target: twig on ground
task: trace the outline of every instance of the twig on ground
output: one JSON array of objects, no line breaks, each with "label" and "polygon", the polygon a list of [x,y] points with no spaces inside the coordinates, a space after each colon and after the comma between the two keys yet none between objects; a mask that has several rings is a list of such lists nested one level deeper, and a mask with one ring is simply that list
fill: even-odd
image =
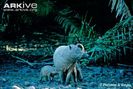
[{"label": "twig on ground", "polygon": [[52,65],[54,64],[51,62],[49,62],[53,60],[51,58],[43,61],[40,63],[32,63],[28,61],[25,59],[21,58],[17,56],[11,55],[13,58],[20,59],[16,62],[21,62],[26,63],[31,66],[40,65]]},{"label": "twig on ground", "polygon": [[34,64],[24,59],[17,56],[11,55],[12,57],[20,60],[25,63],[26,63],[31,66],[35,65]]}]

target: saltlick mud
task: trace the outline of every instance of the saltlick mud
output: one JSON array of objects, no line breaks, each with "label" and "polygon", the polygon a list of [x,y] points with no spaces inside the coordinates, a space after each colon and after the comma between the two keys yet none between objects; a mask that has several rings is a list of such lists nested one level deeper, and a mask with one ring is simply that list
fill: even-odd
[{"label": "saltlick mud", "polygon": [[4,63],[0,64],[0,89],[12,89],[13,86],[15,86],[19,87],[23,89],[133,89],[133,71],[131,68],[119,67],[96,67],[92,66],[88,67],[82,66],[83,77],[84,77],[82,82],[79,82],[76,84],[62,85],[59,80],[58,76],[55,76],[54,80],[49,83],[48,81],[44,82],[39,82],[39,78],[40,68],[32,68],[27,65],[26,65],[19,63]]}]

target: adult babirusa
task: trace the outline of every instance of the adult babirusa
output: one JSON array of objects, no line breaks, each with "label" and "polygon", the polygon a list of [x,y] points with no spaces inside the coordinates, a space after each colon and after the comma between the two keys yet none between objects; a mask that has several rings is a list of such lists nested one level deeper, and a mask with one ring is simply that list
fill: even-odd
[{"label": "adult babirusa", "polygon": [[75,81],[79,80],[78,79],[77,75],[79,75],[80,78],[84,78],[82,76],[81,70],[79,66],[78,61],[83,57],[88,57],[88,55],[85,51],[84,46],[81,44],[79,43],[75,45],[74,44],[63,46],[59,46],[55,51],[53,57],[54,65],[59,74],[60,79],[61,83],[63,83],[68,84],[71,78],[71,76],[74,76],[75,77]]}]

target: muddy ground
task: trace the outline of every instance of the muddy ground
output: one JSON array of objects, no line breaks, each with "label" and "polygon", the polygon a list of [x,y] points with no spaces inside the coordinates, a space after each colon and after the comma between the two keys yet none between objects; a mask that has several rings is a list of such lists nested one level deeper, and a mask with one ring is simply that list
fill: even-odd
[{"label": "muddy ground", "polygon": [[19,63],[12,62],[14,63],[7,62],[9,63],[1,63],[0,66],[0,89],[12,89],[13,86],[17,86],[22,88],[23,89],[133,89],[133,72],[132,68],[122,67],[106,66],[102,67],[98,66],[90,66],[88,67],[82,66],[82,70],[83,76],[84,78],[82,82],[78,82],[77,86],[76,86],[72,84],[67,85],[67,86],[60,84],[58,77],[57,75],[51,83],[47,82],[40,83],[39,81],[39,77],[40,67],[33,68],[25,64]]}]

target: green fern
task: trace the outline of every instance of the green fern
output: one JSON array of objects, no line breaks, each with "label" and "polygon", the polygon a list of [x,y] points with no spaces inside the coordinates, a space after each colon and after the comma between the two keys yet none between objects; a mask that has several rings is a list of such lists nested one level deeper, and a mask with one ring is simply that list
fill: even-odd
[{"label": "green fern", "polygon": [[57,21],[61,26],[62,24],[63,29],[64,27],[65,33],[70,32],[75,32],[79,29],[76,23],[77,22],[73,20],[73,16],[71,16],[67,15],[73,12],[68,8],[67,8],[65,9],[64,9],[60,11],[59,10],[58,16],[55,17],[55,21]]},{"label": "green fern", "polygon": [[122,22],[122,20],[131,16],[130,10],[129,10],[127,5],[126,4],[124,0],[110,0],[109,5],[111,5],[111,11],[115,10],[116,12],[116,17],[121,16],[120,22],[121,20]]},{"label": "green fern", "polygon": [[[79,19],[82,18],[77,14],[73,14],[73,12],[74,11],[70,10],[70,8],[65,8],[67,9],[64,9],[60,11],[59,12],[58,16],[56,16],[55,21],[57,21],[61,26],[62,24],[62,27],[65,31],[67,35],[68,32],[68,39],[67,37],[68,43],[75,43],[76,39],[77,39],[76,36],[79,38],[80,38],[80,42],[84,43],[86,42],[90,42],[86,40],[90,40],[95,38],[93,37],[96,37],[96,31],[95,33],[93,29],[95,26],[96,25],[92,26],[89,25],[91,21],[91,18],[89,23],[88,21],[87,23],[86,19],[86,15],[83,19]],[[77,20],[76,22],[75,18],[79,20],[81,23],[77,23]]]}]

